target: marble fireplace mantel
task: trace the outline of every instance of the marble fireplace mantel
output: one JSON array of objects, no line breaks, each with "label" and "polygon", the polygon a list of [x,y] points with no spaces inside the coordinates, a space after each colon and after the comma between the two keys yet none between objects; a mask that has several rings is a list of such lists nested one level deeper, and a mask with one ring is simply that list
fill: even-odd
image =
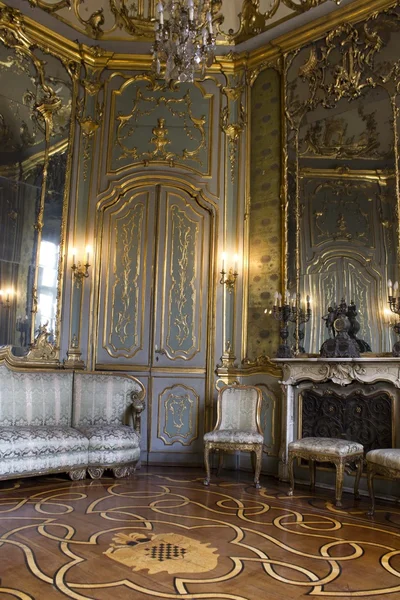
[{"label": "marble fireplace mantel", "polygon": [[391,382],[395,387],[400,388],[400,358],[391,357],[334,358],[309,357],[273,359],[283,369],[283,376],[282,385],[294,385],[300,381],[309,380],[315,382],[323,382],[330,381],[342,386],[355,382],[372,384],[381,381]]},{"label": "marble fireplace mantel", "polygon": [[297,397],[299,383],[310,382],[314,385],[328,382],[343,387],[352,384],[374,384],[383,382],[400,390],[400,359],[393,357],[372,356],[356,358],[329,358],[301,356],[297,358],[290,358],[274,359],[275,364],[280,366],[283,372],[283,377],[280,382],[283,392],[281,439],[279,469],[279,478],[288,481],[287,461],[288,453],[288,444],[298,437]]}]

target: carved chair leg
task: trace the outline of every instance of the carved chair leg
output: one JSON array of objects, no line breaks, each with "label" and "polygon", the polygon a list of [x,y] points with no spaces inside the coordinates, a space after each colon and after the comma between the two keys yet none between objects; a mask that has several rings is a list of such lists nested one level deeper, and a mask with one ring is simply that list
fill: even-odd
[{"label": "carved chair leg", "polygon": [[82,480],[86,478],[86,468],[81,468],[79,469],[70,470],[69,475],[72,481]]},{"label": "carved chair leg", "polygon": [[355,499],[359,499],[360,498],[359,491],[359,484],[362,472],[363,466],[363,456],[360,456],[357,462],[357,470],[355,478],[354,491],[354,495]]},{"label": "carved chair leg", "polygon": [[344,470],[344,459],[340,459],[335,463],[336,467],[336,475],[335,498],[335,506],[339,508],[342,507],[342,502],[341,502],[343,486]]},{"label": "carved chair leg", "polygon": [[310,482],[310,491],[313,492],[315,491],[315,483],[316,469],[316,465],[315,460],[309,459]]},{"label": "carved chair leg", "polygon": [[209,460],[210,450],[209,444],[205,441],[204,454],[204,460],[206,473],[206,477],[204,480],[204,485],[208,486],[210,483],[210,464]]},{"label": "carved chair leg", "polygon": [[369,463],[367,465],[367,476],[368,488],[370,499],[370,507],[368,511],[368,516],[373,516],[375,511],[375,500],[374,491],[373,480],[375,473],[374,469],[371,467]]},{"label": "carved chair leg", "polygon": [[219,450],[218,455],[218,462],[217,473],[217,477],[219,477],[221,470],[222,470],[224,458],[224,454],[222,450]]},{"label": "carved chair leg", "polygon": [[290,488],[288,492],[288,496],[293,496],[294,490],[294,468],[293,464],[294,460],[294,456],[293,454],[289,452],[288,459],[288,471],[290,486]]},{"label": "carved chair leg", "polygon": [[253,473],[255,473],[256,469],[256,453],[252,451],[250,452],[251,464]]},{"label": "carved chair leg", "polygon": [[[254,479],[255,487],[260,490],[261,486],[259,482],[261,470],[262,462],[262,445],[258,445],[254,451],[255,459],[255,472]],[[253,456],[253,451],[252,454]]]}]

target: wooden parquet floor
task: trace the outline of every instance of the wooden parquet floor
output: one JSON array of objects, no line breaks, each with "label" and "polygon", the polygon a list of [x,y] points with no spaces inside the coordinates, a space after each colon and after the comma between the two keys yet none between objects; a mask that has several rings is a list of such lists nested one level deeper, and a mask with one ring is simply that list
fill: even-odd
[{"label": "wooden parquet floor", "polygon": [[296,487],[294,498],[286,496],[288,486],[263,477],[261,491],[251,486],[251,475],[226,471],[207,488],[203,486],[203,474],[201,470],[159,467],[140,470],[128,480],[103,479],[72,482],[59,476],[0,482],[0,598],[28,600],[54,599],[137,600],[186,599],[217,600],[295,600],[308,597],[336,600],[350,598],[400,600],[400,510],[396,504],[378,504],[375,518],[367,518],[368,499],[355,502],[351,494],[343,494],[344,508],[339,510],[332,505],[333,492],[320,490],[311,496],[305,487]]}]

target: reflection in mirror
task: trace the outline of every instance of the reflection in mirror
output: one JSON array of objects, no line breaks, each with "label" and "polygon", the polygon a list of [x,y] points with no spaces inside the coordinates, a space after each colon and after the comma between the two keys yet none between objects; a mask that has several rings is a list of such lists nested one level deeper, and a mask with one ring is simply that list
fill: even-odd
[{"label": "reflection in mirror", "polygon": [[[296,327],[304,332],[304,350],[316,354],[332,332],[326,325],[328,312],[344,298],[348,306],[352,302],[357,306],[357,338],[365,341],[375,353],[388,352],[391,348],[390,329],[387,316],[387,279],[397,279],[398,247],[398,140],[396,107],[397,97],[395,64],[397,60],[400,33],[393,29],[384,15],[353,27],[343,26],[330,33],[325,39],[303,48],[289,57],[286,78],[287,93],[286,104],[288,151],[288,179],[287,184],[289,207],[287,262],[288,276],[287,286],[291,294],[310,295],[312,312],[309,326]],[[293,341],[295,352],[301,350]]]},{"label": "reflection in mirror", "polygon": [[0,43],[0,288],[0,345],[12,345],[14,354],[24,355],[43,325],[47,324],[50,342],[57,346],[58,338],[59,304],[61,280],[60,267],[66,204],[64,200],[69,143],[72,96],[72,83],[62,63],[56,58],[37,49],[33,52],[19,51],[18,40],[15,47],[9,48]]}]

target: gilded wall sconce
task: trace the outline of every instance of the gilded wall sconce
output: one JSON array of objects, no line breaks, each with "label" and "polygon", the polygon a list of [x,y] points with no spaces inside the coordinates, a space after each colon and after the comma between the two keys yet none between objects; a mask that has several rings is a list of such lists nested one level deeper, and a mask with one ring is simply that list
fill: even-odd
[{"label": "gilded wall sconce", "polygon": [[81,262],[76,260],[76,256],[77,252],[75,248],[72,249],[72,254],[73,258],[71,267],[73,272],[73,278],[74,276],[76,286],[80,287],[84,278],[87,278],[89,275],[89,267],[91,266],[89,260],[90,259],[91,247],[87,245],[86,250],[86,262],[82,266]]},{"label": "gilded wall sconce", "polygon": [[226,256],[227,258],[225,251],[222,255],[222,268],[220,273],[221,275],[220,284],[225,285],[231,294],[234,289],[235,285],[238,275],[238,256],[236,253],[234,256],[234,267],[230,267],[228,271],[225,270]]},{"label": "gilded wall sconce", "polygon": [[14,294],[14,290],[13,289],[9,289],[5,291],[4,291],[0,289],[0,306],[2,306],[7,309],[10,309]]}]

